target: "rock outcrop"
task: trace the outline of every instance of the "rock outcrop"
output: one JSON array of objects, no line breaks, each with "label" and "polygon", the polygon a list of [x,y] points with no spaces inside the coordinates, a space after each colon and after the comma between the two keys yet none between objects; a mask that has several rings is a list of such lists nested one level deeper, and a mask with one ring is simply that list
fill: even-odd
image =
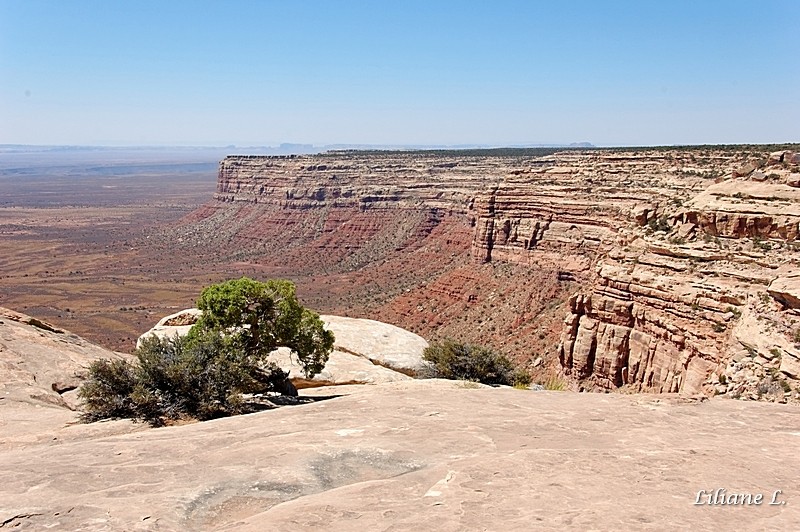
[{"label": "rock outcrop", "polygon": [[[289,373],[291,382],[299,389],[310,387],[351,384],[374,384],[406,380],[428,367],[421,355],[428,344],[422,337],[393,325],[371,320],[321,315],[325,328],[333,332],[335,337],[335,345],[324,370],[310,379],[304,376],[301,367],[288,348],[280,348],[269,356],[284,370]],[[136,345],[140,345],[143,339],[154,335],[161,338],[186,335],[203,312],[197,309],[187,309],[161,319],[157,325],[139,337]]]},{"label": "rock outcrop", "polygon": [[34,405],[52,405],[67,407],[61,396],[76,389],[85,377],[87,368],[93,360],[127,358],[128,355],[113,352],[90,343],[76,335],[30,316],[0,307],[0,386],[5,401],[14,401]]},{"label": "rock outcrop", "polygon": [[300,390],[313,387],[343,385],[368,384],[376,384],[402,381],[412,379],[408,375],[376,364],[365,357],[349,353],[336,349],[331,353],[323,370],[311,378],[306,378],[303,373],[302,367],[291,354],[288,348],[282,347],[270,354],[270,359],[276,362],[284,371],[289,372],[289,377],[294,386]]},{"label": "rock outcrop", "polygon": [[790,309],[800,309],[800,271],[794,269],[783,272],[784,274],[776,277],[770,284],[767,291],[771,296]]},{"label": "rock outcrop", "polygon": [[[455,530],[597,529],[610,530],[658,529],[727,530],[792,530],[800,519],[796,479],[800,458],[796,453],[796,409],[787,405],[745,403],[715,399],[699,404],[674,398],[545,392],[468,387],[453,381],[412,380],[388,384],[317,389],[313,392],[337,398],[230,418],[105,437],[52,441],[6,449],[0,455],[0,524],[15,530],[352,530],[356,529]],[[729,493],[762,494],[763,502],[741,508],[694,506],[698,495],[722,488]],[[769,505],[776,490],[781,505]]]},{"label": "rock outcrop", "polygon": [[[0,526],[18,530],[179,530],[212,529],[345,530],[390,527],[447,530],[546,527],[632,529],[648,524],[698,530],[741,529],[787,530],[800,519],[793,483],[800,458],[785,451],[796,445],[795,406],[719,400],[699,401],[670,396],[657,397],[522,391],[432,379],[420,381],[378,366],[401,380],[368,386],[336,386],[301,390],[302,404],[248,415],[156,429],[124,421],[82,424],[59,397],[93,360],[124,356],[93,345],[68,332],[31,317],[0,308]],[[698,495],[722,488],[765,498],[741,512],[695,505]],[[745,359],[728,373],[735,387],[750,368]],[[740,324],[758,322],[743,314]],[[750,333],[741,329],[742,341],[750,341]],[[787,504],[768,505],[774,496]],[[696,512],[709,510],[701,521]]]},{"label": "rock outcrop", "polygon": [[334,333],[336,349],[368,360],[373,364],[412,376],[416,375],[427,368],[428,364],[422,358],[423,351],[428,347],[428,342],[420,336],[393,325],[373,320],[326,315],[321,315],[326,328]]},{"label": "rock outcrop", "polygon": [[183,310],[160,319],[156,325],[138,338],[136,344],[137,348],[141,347],[142,341],[146,338],[153,336],[160,338],[171,338],[177,336],[185,336],[196,322],[203,312],[195,308]]},{"label": "rock outcrop", "polygon": [[69,422],[74,422],[77,416],[74,410],[78,407],[77,389],[86,377],[88,367],[94,360],[127,358],[128,355],[113,352],[90,343],[76,335],[30,316],[0,307],[0,449],[16,445],[28,445],[43,441],[57,440]]},{"label": "rock outcrop", "polygon": [[778,239],[792,241],[798,240],[800,225],[800,190],[783,183],[765,183],[750,181],[727,180],[711,186],[686,204],[686,209],[675,217],[679,223],[694,224],[702,233],[716,237]]},{"label": "rock outcrop", "polygon": [[[216,199],[186,219],[180,230],[185,243],[211,239],[220,255],[276,273],[292,266],[292,275],[307,276],[316,308],[351,297],[348,308],[432,337],[453,336],[497,347],[523,363],[543,357],[542,370],[553,371],[553,360],[580,388],[721,393],[718,379],[736,359],[747,358],[788,391],[782,400],[794,399],[797,387],[790,369],[797,364],[792,341],[796,328],[789,292],[783,289],[776,270],[799,267],[800,196],[794,177],[800,172],[795,149],[697,147],[684,149],[545,151],[540,153],[461,155],[454,153],[342,153],[279,158],[234,156],[221,161]],[[742,315],[763,306],[759,347],[753,354],[733,333]],[[747,397],[754,389],[746,388],[733,393]],[[782,351],[781,357],[768,357],[774,348]]]}]

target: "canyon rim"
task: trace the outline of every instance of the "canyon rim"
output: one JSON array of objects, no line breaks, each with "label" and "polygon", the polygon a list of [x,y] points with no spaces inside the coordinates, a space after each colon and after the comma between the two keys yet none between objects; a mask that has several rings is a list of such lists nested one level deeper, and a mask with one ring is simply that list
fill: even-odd
[{"label": "canyon rim", "polygon": [[355,308],[428,337],[454,336],[495,346],[535,372],[563,372],[577,389],[718,394],[783,401],[794,400],[800,368],[797,280],[800,195],[797,151],[753,146],[711,147],[690,148],[518,151],[475,154],[452,152],[342,152],[288,157],[230,156],[221,161],[215,198],[161,236],[188,250],[210,242],[217,261],[233,260],[271,271],[289,271],[307,286],[316,307]]}]

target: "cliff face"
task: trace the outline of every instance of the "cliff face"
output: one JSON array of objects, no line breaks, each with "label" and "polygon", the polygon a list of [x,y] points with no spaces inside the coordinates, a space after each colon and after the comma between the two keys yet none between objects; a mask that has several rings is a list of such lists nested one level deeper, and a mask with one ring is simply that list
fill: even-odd
[{"label": "cliff face", "polygon": [[795,308],[790,289],[770,290],[771,282],[783,287],[798,261],[797,244],[800,215],[800,192],[795,153],[704,149],[564,152],[530,156],[465,156],[425,153],[345,153],[290,157],[233,156],[221,161],[216,200],[185,220],[186,236],[212,238],[224,256],[275,266],[266,256],[279,250],[286,269],[341,281],[343,274],[355,286],[366,282],[358,297],[381,317],[430,337],[443,334],[496,344],[521,360],[558,360],[561,368],[579,387],[612,389],[622,387],[651,391],[699,391],[783,396],[781,379],[797,377],[800,355],[794,344]]},{"label": "cliff face", "polygon": [[335,156],[293,156],[285,157],[229,156],[220,163],[218,186],[215,197],[217,201],[264,203],[290,209],[318,208],[322,207],[353,208],[361,210],[380,208],[441,209],[462,213],[468,210],[471,198],[482,186],[486,173],[496,169],[499,161],[451,161],[447,159],[440,162],[437,157],[419,158],[375,155],[369,156],[345,155],[340,158]]}]

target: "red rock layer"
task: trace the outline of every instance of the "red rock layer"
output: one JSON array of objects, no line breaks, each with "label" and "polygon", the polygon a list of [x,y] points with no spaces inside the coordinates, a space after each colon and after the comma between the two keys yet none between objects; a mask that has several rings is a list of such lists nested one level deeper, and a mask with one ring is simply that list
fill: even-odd
[{"label": "red rock layer", "polygon": [[[650,391],[694,391],[704,388],[742,348],[735,338],[742,312],[759,293],[759,283],[773,282],[769,270],[794,259],[777,253],[756,257],[765,245],[757,239],[774,239],[771,248],[784,249],[798,236],[800,190],[792,183],[797,170],[785,157],[757,176],[755,169],[766,164],[764,155],[731,150],[694,150],[564,152],[540,157],[462,157],[430,153],[376,154],[347,153],[291,157],[229,157],[221,162],[215,201],[186,218],[181,229],[188,242],[213,242],[219,260],[236,261],[295,278],[306,295],[322,309],[387,320],[430,337],[453,336],[495,345],[521,360],[559,361],[565,373],[581,387],[610,389],[621,387]],[[781,368],[791,368],[800,355],[787,346]],[[759,281],[743,282],[741,271]],[[761,347],[753,357],[767,355]]]}]

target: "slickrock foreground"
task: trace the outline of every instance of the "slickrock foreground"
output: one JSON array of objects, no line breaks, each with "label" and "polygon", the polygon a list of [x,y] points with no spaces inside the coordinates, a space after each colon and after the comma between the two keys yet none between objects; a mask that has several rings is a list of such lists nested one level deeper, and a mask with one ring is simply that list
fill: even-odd
[{"label": "slickrock foreground", "polygon": [[[468,530],[580,529],[585,530],[790,530],[800,519],[800,485],[797,480],[800,419],[795,406],[720,399],[698,402],[675,396],[536,392],[450,381],[405,379],[381,384],[319,387],[300,391],[306,403],[221,420],[155,429],[123,420],[80,425],[67,397],[92,359],[120,356],[28,316],[0,308],[0,528],[14,530]],[[725,488],[729,494],[763,494],[762,504],[742,507],[694,505],[698,492]],[[780,505],[768,505],[778,489]]]},{"label": "slickrock foreground", "polygon": [[[676,397],[581,394],[474,387],[451,381],[408,381],[381,385],[315,389],[327,395],[350,394],[315,403],[207,422],[80,441],[50,441],[5,450],[0,456],[0,524],[12,530],[39,530],[49,527],[64,530],[445,530],[792,530],[800,520],[799,456],[800,422],[795,407],[717,399],[701,403],[683,402]],[[693,506],[698,491],[725,488],[728,493],[763,493],[766,500],[759,506]],[[767,505],[776,489],[785,505]]]},{"label": "slickrock foreground", "polygon": [[[77,420],[77,413],[73,409],[78,405],[77,388],[86,376],[86,369],[92,361],[101,358],[112,359],[128,356],[99,347],[68,331],[61,330],[45,322],[24,314],[0,307],[0,452],[12,447],[59,440],[67,426]],[[130,431],[130,424],[126,422],[114,422],[105,427],[98,425],[87,425],[69,430],[70,437],[90,437],[98,433],[107,433],[111,430]]]}]

